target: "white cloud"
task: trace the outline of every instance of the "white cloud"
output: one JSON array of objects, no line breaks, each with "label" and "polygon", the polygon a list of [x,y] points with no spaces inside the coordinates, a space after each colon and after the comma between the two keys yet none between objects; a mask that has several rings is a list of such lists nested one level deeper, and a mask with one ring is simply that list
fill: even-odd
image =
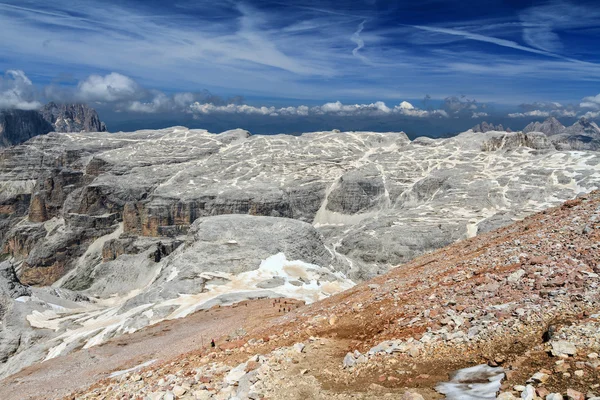
[{"label": "white cloud", "polygon": [[24,72],[20,70],[7,70],[4,76],[4,78],[0,77],[0,109],[5,108],[27,110],[33,110],[41,107],[41,103],[35,100],[36,91],[30,79],[26,76]]},{"label": "white cloud", "polygon": [[582,117],[584,117],[588,119],[599,119],[600,117],[600,111],[588,111],[588,112],[582,115]]},{"label": "white cloud", "polygon": [[473,112],[471,118],[475,119],[478,118],[488,117],[489,115],[488,113],[484,112]]},{"label": "white cloud", "polygon": [[363,31],[366,20],[363,20],[358,26],[356,30],[351,37],[351,41],[355,43],[356,47],[352,50],[352,54],[363,62],[367,64],[372,64],[364,55],[359,52],[365,46],[364,41],[360,36],[361,32]]},{"label": "white cloud", "polygon": [[541,117],[545,118],[550,116],[550,112],[546,111],[538,110],[533,110],[528,112],[520,113],[509,113],[507,117],[514,118],[537,117]]},{"label": "white cloud", "polygon": [[127,111],[146,113],[154,113],[168,111],[173,108],[173,100],[167,96],[163,93],[156,93],[152,100],[148,102],[143,102],[136,100],[131,102],[127,107]]},{"label": "white cloud", "polygon": [[599,95],[585,97],[580,104],[581,109],[582,108],[595,109],[600,109],[600,94],[597,94]]},{"label": "white cloud", "polygon": [[92,75],[78,84],[77,97],[84,101],[92,101],[109,102],[129,100],[139,97],[142,90],[140,86],[132,79],[124,75],[114,72],[104,76],[96,75]]}]

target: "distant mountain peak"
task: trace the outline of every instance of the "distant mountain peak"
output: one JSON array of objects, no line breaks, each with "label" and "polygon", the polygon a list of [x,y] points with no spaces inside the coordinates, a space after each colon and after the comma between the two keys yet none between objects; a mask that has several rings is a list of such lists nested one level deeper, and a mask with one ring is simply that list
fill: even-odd
[{"label": "distant mountain peak", "polygon": [[54,102],[50,102],[38,111],[20,110],[0,110],[0,147],[10,146],[24,142],[35,136],[42,135],[53,131],[62,133],[73,132],[101,132],[106,131],[106,126],[100,119],[96,110],[84,104],[77,103],[73,104],[58,104]]},{"label": "distant mountain peak", "polygon": [[560,121],[553,116],[552,116],[541,122],[533,122],[527,125],[523,130],[524,133],[535,132],[541,132],[549,136],[555,135],[560,133],[564,131],[565,127]]},{"label": "distant mountain peak", "polygon": [[45,120],[52,124],[56,132],[101,132],[106,131],[106,126],[100,119],[96,111],[85,104],[80,103],[66,104],[59,104],[52,102],[48,102],[40,111]]},{"label": "distant mountain peak", "polygon": [[502,124],[495,125],[491,123],[486,123],[488,122],[484,121],[479,124],[475,125],[472,129],[473,132],[477,132],[484,133],[490,131],[509,131],[510,133],[510,128],[504,128]]}]

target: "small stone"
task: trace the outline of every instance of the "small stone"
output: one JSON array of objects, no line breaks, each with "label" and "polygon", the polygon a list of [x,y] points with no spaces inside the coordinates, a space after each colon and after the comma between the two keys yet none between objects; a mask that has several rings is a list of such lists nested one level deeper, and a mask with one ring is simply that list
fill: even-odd
[{"label": "small stone", "polygon": [[548,395],[550,394],[549,390],[544,387],[538,387],[537,389],[536,387],[536,392],[539,397],[544,398]]},{"label": "small stone", "polygon": [[545,399],[546,400],[563,400],[563,398],[562,394],[558,393],[552,393],[548,395],[547,395]]},{"label": "small stone", "polygon": [[516,400],[517,398],[510,392],[502,392],[497,396],[496,400]]},{"label": "small stone", "polygon": [[575,376],[579,377],[583,377],[584,375],[584,371],[582,370],[577,370],[574,372]]},{"label": "small stone", "polygon": [[539,383],[544,383],[548,380],[550,376],[548,374],[541,372],[537,372],[531,377],[531,381],[533,381]]},{"label": "small stone", "polygon": [[521,399],[524,400],[534,400],[536,396],[535,390],[533,386],[529,385],[528,384],[525,388],[525,389],[521,394]]},{"label": "small stone", "polygon": [[520,281],[522,277],[526,274],[526,271],[522,269],[520,269],[512,273],[508,276],[507,281],[513,283]]},{"label": "small stone", "polygon": [[575,345],[567,341],[562,340],[556,341],[551,343],[552,349],[551,351],[554,356],[558,356],[565,355],[572,356],[576,354],[577,352]]},{"label": "small stone", "polygon": [[415,346],[411,346],[408,351],[408,354],[412,357],[418,357],[420,353],[419,349]]},{"label": "small stone", "polygon": [[305,349],[305,345],[302,343],[297,343],[293,345],[294,350],[298,353],[303,353]]},{"label": "small stone", "polygon": [[209,400],[212,396],[212,394],[207,390],[199,390],[194,392],[193,391],[193,395],[195,399],[196,400]]},{"label": "small stone", "polygon": [[187,391],[186,389],[181,386],[177,385],[175,386],[174,386],[172,391],[175,396],[180,397],[184,395]]},{"label": "small stone", "polygon": [[356,363],[356,359],[354,357],[352,353],[347,353],[343,360],[343,367],[345,368],[349,368],[353,367]]},{"label": "small stone", "polygon": [[571,388],[567,389],[567,399],[570,400],[585,400],[585,398],[584,394]]},{"label": "small stone", "polygon": [[589,354],[586,356],[590,359],[596,359],[598,358],[598,354],[594,352]]},{"label": "small stone", "polygon": [[418,393],[414,392],[405,392],[400,399],[401,400],[425,400],[423,396]]},{"label": "small stone", "polygon": [[169,391],[167,391],[163,396],[162,400],[175,400],[175,397],[173,393]]},{"label": "small stone", "polygon": [[525,391],[526,387],[522,385],[515,385],[513,388],[514,390],[518,392],[522,392]]},{"label": "small stone", "polygon": [[150,400],[160,400],[164,398],[165,392],[163,391],[157,391],[159,392],[154,392],[149,394],[148,396]]}]

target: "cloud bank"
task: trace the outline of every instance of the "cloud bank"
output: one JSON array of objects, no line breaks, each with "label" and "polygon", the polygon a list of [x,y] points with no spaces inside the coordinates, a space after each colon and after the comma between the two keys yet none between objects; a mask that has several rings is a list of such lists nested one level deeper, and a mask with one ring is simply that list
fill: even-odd
[{"label": "cloud bank", "polygon": [[322,104],[324,105],[309,107],[304,105],[289,107],[259,107],[247,105],[240,105],[230,104],[223,106],[218,106],[208,103],[202,103],[196,102],[190,105],[190,112],[198,116],[217,113],[232,114],[249,114],[269,116],[299,116],[322,115],[349,116],[374,116],[397,115],[420,118],[435,117],[449,117],[445,110],[421,110],[414,107],[411,103],[404,101],[397,105],[389,108],[384,102],[380,101],[369,104],[344,104],[339,101]]},{"label": "cloud bank", "polygon": [[167,93],[155,89],[145,88],[132,78],[117,72],[113,72],[103,75],[95,74],[63,86],[55,84],[37,88],[24,72],[19,70],[8,70],[0,80],[0,108],[10,108],[26,110],[38,109],[46,101],[67,102],[83,102],[110,108],[115,112],[137,114],[186,114],[200,120],[211,115],[244,115],[261,117],[295,117],[306,118],[323,116],[344,118],[349,117],[375,118],[380,117],[404,117],[418,119],[432,119],[481,120],[488,117],[506,117],[514,119],[546,118],[551,116],[572,118],[585,117],[592,119],[600,118],[600,95],[584,97],[578,104],[570,104],[564,105],[558,102],[545,102],[523,103],[518,106],[519,111],[501,114],[490,112],[488,105],[463,96],[451,96],[434,102],[428,94],[422,102],[424,108],[419,108],[407,101],[389,105],[382,101],[366,103],[327,102],[321,105],[267,106],[246,104],[241,96],[223,98],[208,91]]},{"label": "cloud bank", "polygon": [[28,110],[34,110],[41,107],[41,103],[34,99],[38,96],[31,80],[27,77],[23,71],[19,70],[7,70],[4,75],[4,77],[0,77],[0,108]]}]

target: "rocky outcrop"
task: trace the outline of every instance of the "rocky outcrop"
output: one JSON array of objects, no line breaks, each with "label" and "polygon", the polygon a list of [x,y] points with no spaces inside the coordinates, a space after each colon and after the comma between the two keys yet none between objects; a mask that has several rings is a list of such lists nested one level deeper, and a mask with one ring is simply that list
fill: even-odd
[{"label": "rocky outcrop", "polygon": [[[31,290],[20,282],[16,275],[13,265],[8,261],[0,262],[0,297],[15,299],[21,296],[27,296],[31,294]],[[2,314],[0,311],[0,319],[2,319]]]},{"label": "rocky outcrop", "polygon": [[479,124],[475,125],[471,130],[478,133],[483,133],[491,131],[510,131],[510,128],[504,128],[502,124],[495,125],[491,123],[488,123],[484,121]]},{"label": "rocky outcrop", "polygon": [[40,112],[44,119],[50,123],[56,132],[70,133],[73,132],[102,132],[106,131],[106,126],[100,119],[96,111],[85,104],[78,103],[74,104],[58,104],[51,102],[43,107]]},{"label": "rocky outcrop", "polygon": [[600,150],[600,127],[595,123],[583,117],[571,126],[567,127],[563,126],[555,117],[551,117],[541,123],[539,122],[531,123],[524,128],[523,133],[534,132],[541,132],[546,134],[554,145],[559,150],[589,150],[596,151]]},{"label": "rocky outcrop", "polygon": [[[50,134],[31,139],[26,146],[16,146],[0,152],[0,213],[0,234],[2,248],[21,263],[20,275],[27,283],[50,282],[71,270],[91,243],[123,226],[123,235],[154,238],[163,242],[184,236],[196,219],[231,214],[288,218],[315,224],[334,253],[349,261],[339,267],[354,279],[365,279],[423,253],[476,233],[480,222],[485,231],[577,194],[574,190],[597,188],[596,173],[600,163],[596,154],[556,153],[543,133],[466,132],[450,139],[408,140],[403,133],[341,132],[318,132],[297,136],[252,136],[240,129],[216,135],[200,130],[177,127],[162,130],[115,134],[99,133]],[[144,252],[144,247],[115,241],[95,263]]]},{"label": "rocky outcrop", "polygon": [[529,124],[523,129],[523,133],[536,132],[541,132],[549,136],[555,135],[561,133],[565,130],[565,126],[559,121],[554,117],[550,117],[542,122],[533,122]]},{"label": "rocky outcrop", "polygon": [[525,133],[517,132],[515,133],[508,133],[505,135],[493,137],[483,143],[482,150],[485,151],[508,150],[514,150],[525,147],[537,150],[547,150],[554,149],[554,146],[545,134],[538,132]]},{"label": "rocky outcrop", "polygon": [[[557,151],[543,133],[467,132],[448,139],[422,139],[411,142],[401,133],[347,132],[317,132],[300,135],[252,136],[241,129],[218,134],[178,127],[114,134],[99,132],[44,135],[0,152],[0,236],[5,259],[10,257],[20,282],[72,290],[99,302],[84,307],[77,296],[60,300],[32,287],[36,300],[12,303],[11,322],[19,332],[42,331],[53,340],[39,339],[38,346],[10,347],[23,352],[0,368],[0,376],[28,362],[56,356],[165,319],[181,317],[197,310],[251,298],[287,296],[311,303],[446,245],[501,226],[600,186],[600,153]],[[77,319],[66,316],[77,312]]]},{"label": "rocky outcrop", "polygon": [[351,214],[367,212],[379,205],[383,205],[386,199],[385,194],[386,189],[381,173],[374,164],[366,167],[349,171],[340,177],[336,185],[327,198],[327,209],[335,212],[339,212],[345,214]]}]

